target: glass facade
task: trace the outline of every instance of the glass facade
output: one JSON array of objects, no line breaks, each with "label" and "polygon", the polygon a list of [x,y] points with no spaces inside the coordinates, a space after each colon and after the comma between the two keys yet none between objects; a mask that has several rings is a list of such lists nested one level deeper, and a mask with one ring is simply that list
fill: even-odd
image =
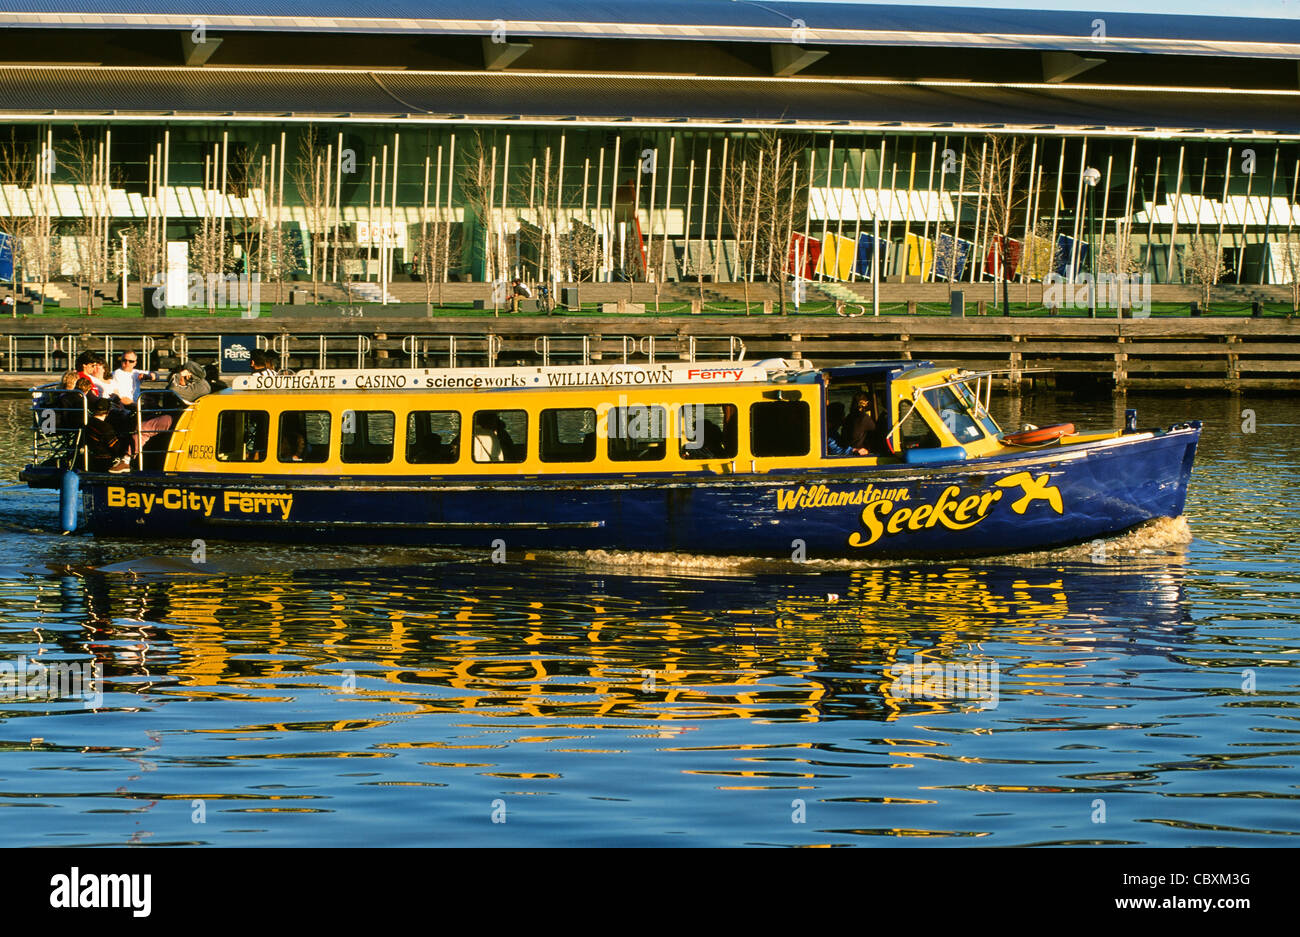
[{"label": "glass facade", "polygon": [[1285,283],[1300,273],[1300,145],[1253,139],[1188,139],[1107,135],[1015,137],[928,132],[854,133],[471,125],[401,129],[375,124],[230,124],[0,126],[0,229],[13,236],[17,278],[113,281],[126,263],[132,279],[155,280],[176,258],[176,243],[191,272],[258,273],[265,282],[448,281],[768,281],[795,275],[852,282],[874,276],[917,283],[1111,274],[1149,276],[1154,283],[1199,283],[1202,253],[1219,258],[1218,282]]}]

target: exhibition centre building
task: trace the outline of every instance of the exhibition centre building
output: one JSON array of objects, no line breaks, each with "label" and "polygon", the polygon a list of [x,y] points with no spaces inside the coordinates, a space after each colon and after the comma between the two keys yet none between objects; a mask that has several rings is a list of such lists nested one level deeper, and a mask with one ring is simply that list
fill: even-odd
[{"label": "exhibition centre building", "polygon": [[1291,283],[1300,271],[1300,20],[729,0],[494,0],[481,4],[407,0],[374,4],[311,0],[2,0],[0,21],[0,229],[10,236],[17,281],[24,284],[80,279],[149,278],[177,262],[199,271],[258,273],[263,280],[374,281],[727,281],[960,282],[1108,273],[1149,277],[1155,283]]}]

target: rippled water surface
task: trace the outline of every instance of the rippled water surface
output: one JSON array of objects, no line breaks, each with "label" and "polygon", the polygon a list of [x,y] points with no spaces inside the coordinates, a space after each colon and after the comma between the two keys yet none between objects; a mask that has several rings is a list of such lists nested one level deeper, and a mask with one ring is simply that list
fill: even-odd
[{"label": "rippled water surface", "polygon": [[[0,845],[212,844],[217,845],[593,845],[1032,844],[1293,845],[1300,834],[1300,711],[1297,707],[1296,472],[1300,432],[1292,399],[1137,399],[1142,426],[1197,417],[1207,421],[1185,519],[1159,523],[1105,545],[989,563],[880,565],[764,563],[682,556],[512,555],[501,565],[481,553],[209,543],[206,567],[191,564],[190,544],[59,537],[54,493],[0,490],[0,660],[100,664],[102,700],[0,699]],[[1006,421],[1112,426],[1120,419],[1113,404],[1041,397],[1002,406]],[[24,401],[0,400],[4,484],[14,483],[27,446]],[[904,665],[970,665],[936,686],[931,667],[909,683]]]}]

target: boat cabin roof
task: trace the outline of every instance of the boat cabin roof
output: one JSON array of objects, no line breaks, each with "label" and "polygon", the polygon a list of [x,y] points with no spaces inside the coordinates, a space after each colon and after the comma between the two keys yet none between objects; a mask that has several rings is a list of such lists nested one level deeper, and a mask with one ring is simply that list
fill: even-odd
[{"label": "boat cabin roof", "polygon": [[934,365],[929,361],[896,359],[892,360],[862,361],[846,365],[832,366],[820,370],[830,381],[849,380],[874,377],[886,373],[896,377],[904,372],[917,371],[921,369],[933,369]]},{"label": "boat cabin roof", "polygon": [[807,360],[773,358],[755,362],[731,361],[607,364],[525,367],[302,370],[291,374],[255,374],[236,377],[224,394],[241,394],[261,392],[292,392],[445,391],[538,390],[619,388],[625,390],[672,386],[714,386],[718,385],[812,383],[818,381],[820,373]]}]

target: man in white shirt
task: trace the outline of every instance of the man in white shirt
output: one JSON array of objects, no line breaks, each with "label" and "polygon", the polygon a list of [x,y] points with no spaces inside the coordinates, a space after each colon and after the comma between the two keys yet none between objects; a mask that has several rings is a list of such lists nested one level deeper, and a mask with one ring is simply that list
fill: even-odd
[{"label": "man in white shirt", "polygon": [[114,393],[125,403],[137,400],[139,396],[140,386],[143,379],[156,380],[156,374],[152,372],[141,371],[136,368],[137,356],[136,351],[128,350],[120,356],[118,369],[114,371],[109,382],[112,388],[110,393]]}]

